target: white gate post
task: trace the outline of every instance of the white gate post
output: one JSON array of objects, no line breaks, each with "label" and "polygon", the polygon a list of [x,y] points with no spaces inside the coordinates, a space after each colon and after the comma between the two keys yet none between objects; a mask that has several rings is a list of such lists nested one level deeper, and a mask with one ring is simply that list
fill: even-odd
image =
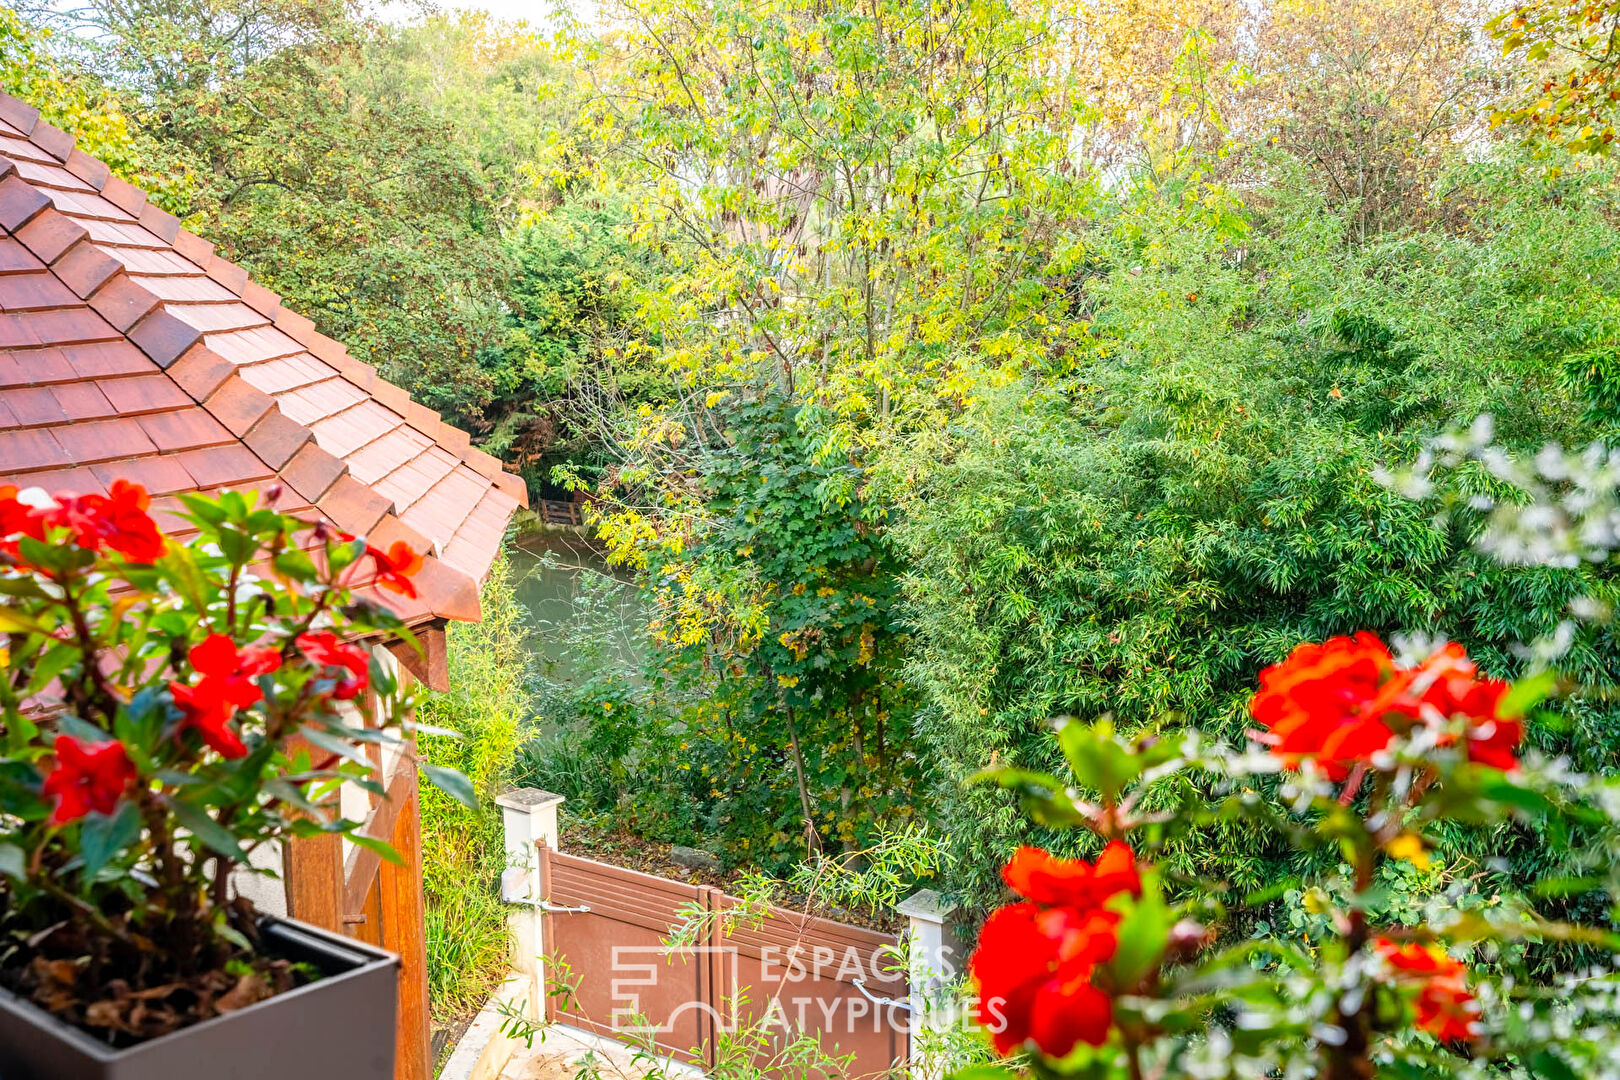
[{"label": "white gate post", "polygon": [[565,797],[533,788],[519,788],[500,795],[495,799],[503,814],[507,868],[501,878],[501,899],[519,905],[509,916],[512,969],[524,980],[525,1015],[536,1023],[544,1021],[546,988],[542,912],[537,902],[540,897],[539,846],[559,850],[558,809]]},{"label": "white gate post", "polygon": [[959,942],[945,923],[955,909],[953,905],[945,904],[935,890],[921,889],[900,903],[896,910],[908,919],[908,969],[910,1006],[910,1027],[909,1050],[913,1076],[936,1078],[942,1074],[944,1063],[928,1060],[936,1055],[930,1052],[939,1041],[937,1036],[958,1021],[959,1005],[954,996],[954,984],[962,972]]}]

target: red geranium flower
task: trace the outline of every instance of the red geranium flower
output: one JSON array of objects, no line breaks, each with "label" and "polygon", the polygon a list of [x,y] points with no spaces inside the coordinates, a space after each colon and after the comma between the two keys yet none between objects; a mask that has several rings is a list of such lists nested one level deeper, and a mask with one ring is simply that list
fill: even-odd
[{"label": "red geranium flower", "polygon": [[377,572],[376,583],[382,588],[413,598],[417,597],[417,591],[410,577],[419,571],[423,564],[423,558],[406,542],[402,540],[392,544],[386,552],[368,545],[365,554],[374,560]]},{"label": "red geranium flower", "polygon": [[1523,737],[1523,724],[1517,719],[1498,716],[1500,704],[1509,687],[1505,681],[1478,677],[1477,667],[1466,655],[1462,645],[1451,643],[1439,650],[1411,673],[1413,691],[1421,693],[1417,710],[1432,709],[1440,723],[1461,718],[1466,726],[1467,748],[1470,760],[1506,771],[1517,768],[1516,750]]},{"label": "red geranium flower", "polygon": [[246,708],[262,699],[262,692],[255,681],[258,676],[276,671],[282,665],[279,650],[267,647],[250,647],[239,650],[228,635],[214,633],[189,651],[189,658],[194,669],[204,677],[199,687],[214,679],[218,684],[214,689],[237,708]]},{"label": "red geranium flower", "polygon": [[[1362,631],[1353,638],[1336,637],[1319,644],[1300,644],[1284,662],[1267,668],[1260,675],[1261,689],[1250,702],[1251,713],[1266,731],[1253,735],[1292,767],[1310,758],[1332,779],[1345,779],[1352,765],[1368,763],[1401,733],[1425,724],[1440,728],[1461,719],[1466,727],[1470,760],[1507,770],[1517,765],[1513,752],[1524,734],[1518,720],[1496,716],[1507,684],[1480,677],[1460,645],[1448,644],[1416,667],[1398,667],[1388,649],[1373,635]],[[1439,741],[1443,745],[1456,736],[1442,731]]]},{"label": "red geranium flower", "polygon": [[264,694],[254,679],[281,667],[280,652],[270,647],[238,648],[229,636],[215,632],[189,651],[188,657],[194,670],[203,677],[193,686],[176,680],[170,683],[171,693],[183,716],[180,731],[196,730],[207,745],[229,760],[246,756],[247,749],[231,723],[236,712],[260,701]]},{"label": "red geranium flower", "polygon": [[1111,998],[1091,984],[1095,966],[1112,958],[1118,946],[1116,928],[1121,916],[1115,912],[1063,906],[1043,909],[1032,901],[1005,906],[992,914],[982,928],[979,945],[970,961],[970,970],[978,985],[978,1016],[999,1053],[1008,1054],[1029,1042],[1051,1057],[1065,1057],[1079,1041],[1101,1046],[1112,1022]]},{"label": "red geranium flower", "polygon": [[0,485],[0,550],[15,558],[18,553],[18,540],[24,535],[43,541],[45,533],[44,523],[36,508],[18,499],[19,489],[14,485]]},{"label": "red geranium flower", "polygon": [[174,702],[182,712],[181,731],[196,730],[204,743],[227,759],[236,759],[247,755],[247,749],[230,723],[238,707],[228,696],[229,690],[225,679],[205,677],[195,687],[171,680],[170,687]]},{"label": "red geranium flower", "polygon": [[369,658],[365,650],[341,641],[330,631],[301,634],[295,641],[309,662],[319,667],[335,667],[344,669],[349,674],[340,680],[332,693],[333,698],[349,701],[364,691],[369,683]]},{"label": "red geranium flower", "polygon": [[1401,945],[1382,937],[1374,943],[1375,951],[1394,971],[1397,979],[1420,982],[1415,1002],[1417,1025],[1430,1032],[1443,1042],[1466,1041],[1476,1038],[1482,1030],[1479,1018],[1480,1010],[1477,1000],[1468,988],[1464,966],[1437,947],[1411,943]]},{"label": "red geranium flower", "polygon": [[1348,773],[1339,755],[1353,750],[1356,758],[1384,748],[1392,734],[1381,722],[1363,715],[1366,706],[1395,672],[1394,660],[1386,647],[1373,634],[1363,632],[1351,637],[1333,637],[1320,644],[1306,643],[1297,646],[1287,659],[1260,672],[1260,690],[1250,703],[1251,714],[1268,731],[1255,737],[1292,766],[1305,758],[1318,759],[1331,777],[1342,778]]},{"label": "red geranium flower", "polygon": [[1096,965],[1112,958],[1118,947],[1116,929],[1122,915],[1102,907],[1111,897],[1122,894],[1141,896],[1141,879],[1133,852],[1125,843],[1109,842],[1094,864],[1081,859],[1059,859],[1040,849],[1022,846],[1003,869],[1004,880],[1027,901],[1001,908],[987,920],[969,966],[979,988],[979,1020],[1003,1055],[1029,1042],[1051,1057],[1066,1056],[1079,1041],[1101,1046],[1112,1022],[1111,997],[1091,983]]},{"label": "red geranium flower", "polygon": [[1003,869],[1003,878],[1014,891],[1029,900],[1046,905],[1072,905],[1084,908],[1100,907],[1108,897],[1124,891],[1140,897],[1141,884],[1133,853],[1125,843],[1115,841],[1107,844],[1094,865],[1082,859],[1060,859],[1039,848],[1020,847]]},{"label": "red geranium flower", "polygon": [[111,485],[108,496],[99,509],[102,526],[102,535],[107,545],[134,562],[150,563],[161,557],[166,543],[148,512],[150,498],[143,486],[118,479]]},{"label": "red geranium flower", "polygon": [[46,526],[72,529],[78,546],[96,550],[112,548],[133,562],[150,563],[162,556],[165,546],[164,538],[147,512],[151,500],[142,485],[119,480],[113,483],[107,496],[60,493],[55,496],[56,507],[41,512]]},{"label": "red geranium flower", "polygon": [[134,562],[153,562],[162,555],[166,543],[147,511],[150,500],[143,486],[120,480],[114,482],[108,495],[78,495],[68,492],[57,493],[46,506],[33,506],[19,500],[16,486],[0,487],[0,538],[0,548],[15,556],[18,548],[14,537],[27,536],[43,541],[51,528],[70,529],[78,546],[97,551],[110,547]]},{"label": "red geranium flower", "polygon": [[1498,717],[1492,717],[1471,727],[1468,734],[1467,750],[1471,761],[1504,771],[1510,771],[1518,767],[1516,750],[1523,737],[1523,726],[1520,720]]},{"label": "red geranium flower", "polygon": [[57,801],[49,821],[56,826],[80,819],[92,810],[109,815],[136,777],[136,770],[119,742],[89,743],[64,735],[54,741],[56,765],[43,782],[43,793]]}]

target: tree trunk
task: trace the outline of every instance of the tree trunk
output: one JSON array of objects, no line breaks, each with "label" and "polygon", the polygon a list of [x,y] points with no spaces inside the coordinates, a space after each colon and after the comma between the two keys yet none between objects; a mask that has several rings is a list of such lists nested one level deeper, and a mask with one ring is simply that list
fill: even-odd
[{"label": "tree trunk", "polygon": [[784,706],[790,739],[790,747],[793,758],[806,835],[808,855],[813,858],[821,854],[821,843],[815,827],[813,806],[808,788],[804,763],[792,706]]}]

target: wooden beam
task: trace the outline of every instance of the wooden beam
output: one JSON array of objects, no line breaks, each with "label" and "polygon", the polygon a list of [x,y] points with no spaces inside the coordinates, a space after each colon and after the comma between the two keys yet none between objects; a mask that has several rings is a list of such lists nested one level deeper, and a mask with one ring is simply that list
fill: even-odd
[{"label": "wooden beam", "polygon": [[445,620],[441,620],[416,628],[415,634],[422,651],[403,641],[390,642],[388,649],[411,675],[434,691],[445,692],[449,690],[448,659]]},{"label": "wooden beam", "polygon": [[423,870],[419,813],[419,796],[414,768],[400,770],[409,781],[391,839],[404,864],[382,863],[377,879],[383,947],[398,954],[402,961],[399,990],[395,1080],[432,1080],[431,1025],[428,992],[424,902],[422,882]]},{"label": "wooden beam", "polygon": [[[416,795],[417,787],[415,745],[411,742],[402,746],[392,774],[386,781],[387,796],[375,805],[367,822],[361,830],[362,834],[387,841],[399,849],[394,840],[406,801]],[[346,911],[359,912],[364,908],[371,883],[384,864],[381,855],[355,844],[351,849],[344,872]]]}]

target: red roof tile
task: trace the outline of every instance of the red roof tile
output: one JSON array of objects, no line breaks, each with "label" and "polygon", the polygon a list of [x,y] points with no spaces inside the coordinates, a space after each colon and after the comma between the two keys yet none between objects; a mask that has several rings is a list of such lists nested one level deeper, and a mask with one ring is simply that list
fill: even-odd
[{"label": "red roof tile", "polygon": [[234,443],[234,436],[206,411],[195,406],[138,417],[138,423],[160,451],[170,451],[200,447],[227,446]]},{"label": "red roof tile", "polygon": [[89,378],[145,373],[158,370],[154,362],[126,339],[69,347],[61,349],[59,353],[71,369],[70,377]]},{"label": "red roof tile", "polygon": [[40,429],[0,431],[0,476],[21,471],[63,466],[77,463],[56,441],[49,430]]},{"label": "red roof tile", "polygon": [[97,384],[119,414],[129,414],[178,409],[193,404],[191,397],[170,378],[161,373],[100,380]]},{"label": "red roof tile", "polygon": [[44,271],[43,266],[39,272],[0,276],[0,310],[17,311],[32,308],[52,308],[74,303],[77,298],[55,275]]},{"label": "red roof tile", "polygon": [[47,387],[27,387],[5,391],[0,397],[19,426],[27,427],[66,423],[68,419],[61,403]]},{"label": "red roof tile", "polygon": [[157,448],[134,419],[119,418],[108,420],[63,425],[55,428],[53,433],[74,464],[88,464],[151,455],[157,453]]},{"label": "red roof tile", "polygon": [[[56,399],[67,419],[75,421],[107,417],[119,411],[97,384],[90,382],[71,382],[56,384],[50,387],[50,392]],[[124,380],[131,383],[136,380]]]},{"label": "red roof tile", "polygon": [[47,263],[53,263],[63,254],[88,235],[86,229],[71,218],[52,209],[46,209],[14,234],[37,257]]},{"label": "red roof tile", "polygon": [[430,548],[416,603],[376,593],[407,618],[477,618],[479,584],[497,553],[508,518],[524,495],[521,482],[457,431],[331,339],[162,211],[53,128],[37,122],[37,111],[0,92],[0,481],[84,491],[126,478],[146,484],[160,511],[173,515],[176,492],[281,484],[286,508],[386,542],[399,537]]},{"label": "red roof tile", "polygon": [[10,273],[29,270],[42,269],[44,265],[20,243],[9,238],[0,243],[0,273]]},{"label": "red roof tile", "polygon": [[252,481],[265,481],[275,473],[243,444],[234,442],[223,446],[188,450],[176,456],[200,488],[214,488],[242,486]]}]

